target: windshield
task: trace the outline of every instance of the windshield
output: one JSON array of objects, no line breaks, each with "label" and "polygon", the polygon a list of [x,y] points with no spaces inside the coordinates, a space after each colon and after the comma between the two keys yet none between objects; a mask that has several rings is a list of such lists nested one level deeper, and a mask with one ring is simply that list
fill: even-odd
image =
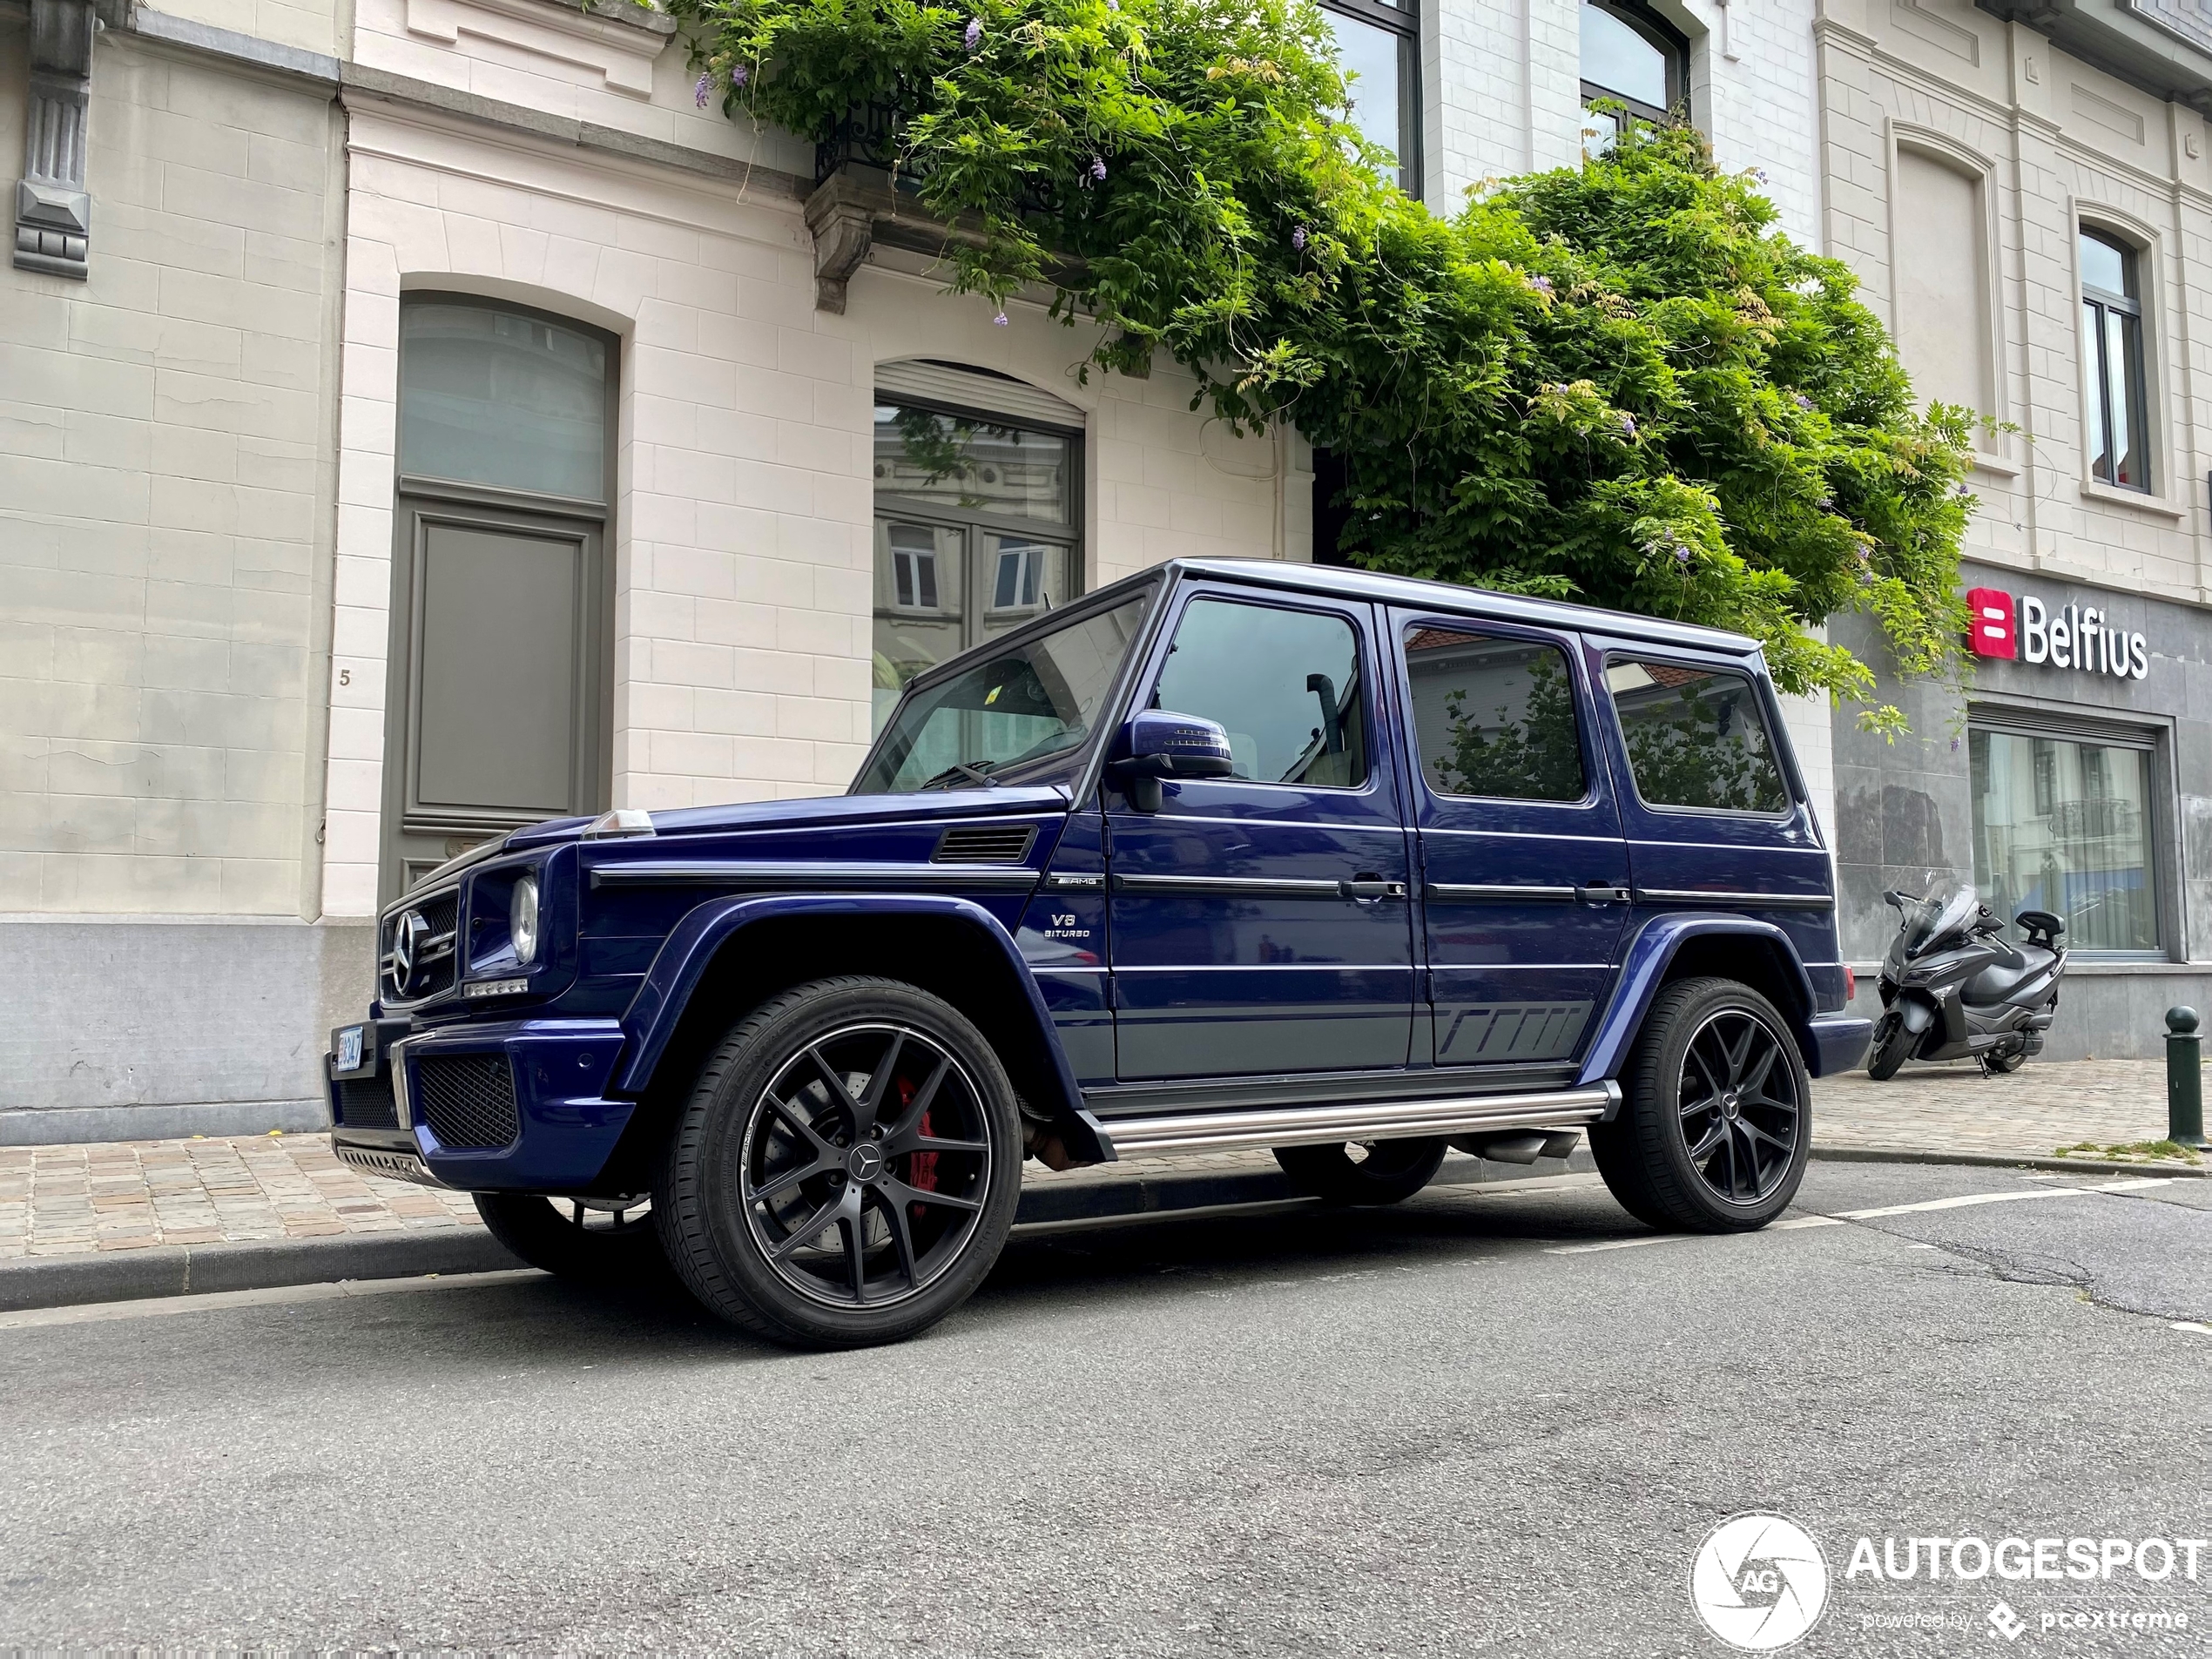
[{"label": "windshield", "polygon": [[1919,901],[1909,903],[1905,910],[1905,948],[1910,952],[1964,929],[1973,919],[1979,906],[1976,890],[1969,885],[1946,883],[1938,886]]},{"label": "windshield", "polygon": [[853,785],[853,793],[887,793],[987,785],[998,772],[1077,749],[1091,733],[1139,626],[1149,596],[1140,597],[1013,646],[979,655],[973,665],[911,695],[899,707],[873,759]]}]

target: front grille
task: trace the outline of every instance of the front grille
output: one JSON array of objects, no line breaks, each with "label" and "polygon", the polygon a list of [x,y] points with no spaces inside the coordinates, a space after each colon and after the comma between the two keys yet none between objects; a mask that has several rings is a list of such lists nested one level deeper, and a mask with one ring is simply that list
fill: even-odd
[{"label": "front grille", "polygon": [[[380,986],[388,1001],[416,1002],[452,990],[456,980],[459,897],[457,890],[451,889],[394,911],[380,929]],[[418,915],[421,925],[410,929],[409,961],[403,969],[397,948],[401,928]]]},{"label": "front grille", "polygon": [[1019,864],[1026,857],[1035,833],[1035,825],[980,825],[954,826],[945,831],[932,858],[934,862],[958,864]]},{"label": "front grille", "polygon": [[395,1129],[398,1127],[396,1107],[389,1070],[385,1069],[372,1076],[339,1078],[337,1122],[341,1128]]},{"label": "front grille", "polygon": [[518,1136],[519,1123],[514,1080],[507,1055],[496,1054],[425,1056],[416,1062],[414,1098],[418,1116],[445,1148],[483,1150],[506,1147]]}]

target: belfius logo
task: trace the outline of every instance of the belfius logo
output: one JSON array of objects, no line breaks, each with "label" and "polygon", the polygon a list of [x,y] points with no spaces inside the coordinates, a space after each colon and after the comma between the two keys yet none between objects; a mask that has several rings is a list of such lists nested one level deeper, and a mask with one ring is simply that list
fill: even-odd
[{"label": "belfius logo", "polygon": [[2033,595],[2015,596],[1994,588],[1974,588],[1965,595],[1969,620],[1966,641],[1969,653],[1977,657],[2137,679],[2146,678],[2150,656],[2146,634],[2113,627],[2100,607],[2071,604],[2053,608]]}]

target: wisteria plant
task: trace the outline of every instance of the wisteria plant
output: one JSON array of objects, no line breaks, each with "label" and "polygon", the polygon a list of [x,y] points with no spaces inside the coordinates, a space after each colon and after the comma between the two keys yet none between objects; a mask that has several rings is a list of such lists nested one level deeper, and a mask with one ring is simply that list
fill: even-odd
[{"label": "wisteria plant", "polygon": [[[1326,22],[1303,0],[664,0],[692,26],[703,103],[826,142],[864,111],[887,111],[898,166],[930,212],[981,228],[949,249],[951,286],[1003,307],[1017,293],[1049,293],[1055,315],[1093,325],[1084,368],[1132,372],[1163,351],[1198,378],[1198,404],[1243,429],[1285,420],[1342,459],[1345,550],[1366,567],[1584,601],[1734,629],[1758,637],[1783,687],[1866,700],[1872,671],[1816,630],[1839,610],[1871,613],[1904,673],[1959,672],[1958,549],[1969,510],[1967,412],[1919,408],[1889,341],[1845,266],[1793,246],[1752,176],[1721,172],[1696,131],[1636,125],[1585,165],[1479,187],[1455,217],[1438,216],[1384,178],[1387,158],[1359,138]],[[1898,731],[1903,717],[1888,706],[1861,713],[1870,728]]]}]

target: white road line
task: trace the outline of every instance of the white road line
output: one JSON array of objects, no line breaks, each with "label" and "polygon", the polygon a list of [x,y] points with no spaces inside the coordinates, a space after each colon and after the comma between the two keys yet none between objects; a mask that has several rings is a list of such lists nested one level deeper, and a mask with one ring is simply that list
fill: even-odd
[{"label": "white road line", "polygon": [[1558,1254],[1589,1253],[1687,1241],[1706,1236],[1695,1234],[1655,1234],[1651,1235],[1588,1244],[1549,1248],[1545,1253]]},{"label": "white road line", "polygon": [[378,1280],[354,1280],[0,1312],[0,1331],[149,1318],[243,1307],[287,1305],[341,1298],[429,1290],[489,1286],[546,1277],[536,1270],[523,1269]]}]

